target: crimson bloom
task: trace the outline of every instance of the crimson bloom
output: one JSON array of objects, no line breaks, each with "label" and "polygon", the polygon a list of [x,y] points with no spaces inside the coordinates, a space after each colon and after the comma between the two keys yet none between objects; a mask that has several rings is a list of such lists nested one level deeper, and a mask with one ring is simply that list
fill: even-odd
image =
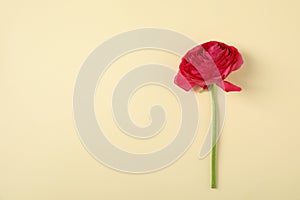
[{"label": "crimson bloom", "polygon": [[197,46],[188,51],[182,59],[179,67],[179,71],[174,80],[175,84],[187,91],[188,91],[195,86],[200,86],[201,88],[210,90],[212,99],[212,126],[211,124],[212,135],[211,146],[212,144],[211,161],[211,188],[217,188],[216,173],[216,147],[218,131],[217,124],[218,117],[217,102],[217,92],[216,85],[217,85],[227,92],[232,91],[241,91],[241,88],[225,80],[228,75],[232,72],[239,69],[243,65],[243,60],[241,55],[236,48],[217,41],[211,41]]},{"label": "crimson bloom", "polygon": [[234,91],[241,91],[241,88],[229,82],[224,80],[230,73],[238,69],[242,66],[243,62],[242,56],[236,48],[217,41],[211,41],[197,46],[188,51],[182,59],[179,67],[179,71],[174,80],[175,84],[187,91],[195,86],[199,86],[204,89],[207,89],[209,85],[216,84],[220,87],[227,92]]}]

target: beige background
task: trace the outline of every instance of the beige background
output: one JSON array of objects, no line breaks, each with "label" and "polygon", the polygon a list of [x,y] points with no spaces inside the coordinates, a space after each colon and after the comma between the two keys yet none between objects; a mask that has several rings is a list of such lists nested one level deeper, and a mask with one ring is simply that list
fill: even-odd
[{"label": "beige background", "polygon": [[[204,199],[209,200],[222,199],[266,199],[279,200],[284,199],[299,200],[300,166],[299,146],[300,142],[298,115],[299,111],[299,56],[300,36],[299,13],[300,5],[297,0],[278,1],[256,0],[243,1],[239,0],[216,1],[189,0],[183,1],[158,0],[146,1],[133,0],[89,1],[37,1],[8,1],[0,0],[0,89],[1,93],[0,108],[1,131],[0,148],[0,200],[10,200],[71,199],[75,200],[88,199],[92,200],[101,199],[115,200],[124,199],[160,199],[189,200]],[[241,70],[231,75],[229,80],[243,87],[243,93],[227,93],[227,111],[225,128],[219,144],[219,175],[218,182],[220,187],[216,190],[209,189],[209,158],[198,160],[199,149],[209,124],[210,112],[210,101],[208,93],[199,94],[201,124],[194,142],[184,156],[168,168],[151,174],[135,175],[117,172],[102,165],[92,158],[82,146],[76,132],[72,112],[72,96],[75,80],[82,63],[95,47],[113,35],[141,27],[168,28],[185,34],[200,43],[210,40],[218,40],[238,46],[244,57],[245,64]],[[101,108],[105,110],[103,128],[110,133],[106,135],[117,145],[129,151],[140,152],[150,152],[167,144],[178,129],[178,125],[167,123],[166,127],[160,135],[147,141],[139,141],[122,135],[113,123],[108,105],[110,98],[100,98],[97,90],[96,112],[99,120],[103,113],[98,113]],[[161,89],[149,86],[136,94],[129,105],[133,120],[140,125],[146,125],[149,121],[147,113],[151,105],[157,101],[166,105],[168,121],[178,121],[179,108],[173,96]],[[111,66],[99,87],[109,94],[117,80],[134,65],[151,61],[167,64],[177,69],[179,58],[163,52],[153,51],[143,51],[125,56]],[[120,71],[120,66],[126,66]]]}]

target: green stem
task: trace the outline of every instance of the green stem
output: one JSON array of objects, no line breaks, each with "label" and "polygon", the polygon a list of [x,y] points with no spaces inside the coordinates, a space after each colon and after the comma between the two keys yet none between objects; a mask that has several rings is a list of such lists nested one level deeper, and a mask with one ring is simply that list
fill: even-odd
[{"label": "green stem", "polygon": [[212,147],[211,164],[211,188],[216,188],[216,148],[217,130],[217,109],[216,90],[216,86],[217,85],[213,84],[210,89],[211,89],[212,107]]}]

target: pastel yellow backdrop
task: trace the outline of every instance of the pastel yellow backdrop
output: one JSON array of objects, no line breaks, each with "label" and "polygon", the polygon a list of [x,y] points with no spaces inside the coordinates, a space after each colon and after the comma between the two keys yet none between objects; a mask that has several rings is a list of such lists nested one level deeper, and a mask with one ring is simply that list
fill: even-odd
[{"label": "pastel yellow backdrop", "polygon": [[[219,1],[215,0],[157,1],[122,0],[100,1],[74,1],[68,0],[40,1],[36,0],[20,1],[13,0],[8,1],[0,0],[0,89],[1,93],[0,114],[1,125],[0,154],[0,200],[103,199],[111,200],[128,199],[137,200],[168,199],[179,200],[252,199],[293,200],[300,199],[300,160],[299,151],[300,141],[298,116],[300,99],[299,86],[300,3],[295,0],[280,1],[255,0],[247,1],[235,0]],[[237,46],[244,56],[245,64],[241,70],[231,75],[229,80],[243,87],[243,92],[227,94],[227,110],[225,127],[218,148],[218,190],[210,190],[209,158],[198,160],[199,149],[209,124],[210,112],[210,101],[208,93],[199,94],[198,99],[200,106],[201,123],[194,142],[184,156],[171,166],[155,173],[140,175],[132,175],[115,171],[102,165],[92,158],[82,145],[77,135],[73,121],[72,98],[75,80],[82,63],[95,47],[114,34],[142,27],[168,28],[183,33],[200,43],[210,40],[218,40]],[[103,127],[108,132],[107,136],[119,146],[130,151],[150,152],[168,143],[178,129],[178,125],[173,126],[167,122],[166,127],[160,135],[147,141],[140,141],[124,136],[115,126],[108,108],[109,98],[101,98],[97,90],[96,112],[99,120],[103,114],[106,116]],[[179,57],[158,51],[142,51],[125,56],[113,64],[102,81],[103,90],[110,94],[114,84],[126,71],[137,64],[148,62],[155,62],[167,64],[176,69],[179,62]],[[129,106],[134,122],[143,125],[149,123],[147,112],[150,106],[157,101],[166,105],[168,120],[178,121],[179,108],[173,96],[167,92],[159,99],[155,98],[158,94],[165,93],[164,89],[149,86],[135,95]],[[105,113],[100,113],[99,108],[104,108]],[[120,66],[127,66],[120,71]],[[142,102],[146,94],[147,100]]]}]

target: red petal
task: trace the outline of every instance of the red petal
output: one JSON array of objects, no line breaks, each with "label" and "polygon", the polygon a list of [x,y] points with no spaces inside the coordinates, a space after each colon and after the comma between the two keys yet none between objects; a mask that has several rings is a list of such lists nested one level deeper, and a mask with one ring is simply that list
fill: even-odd
[{"label": "red petal", "polygon": [[222,82],[224,83],[217,83],[217,85],[221,87],[224,91],[229,92],[235,91],[238,92],[242,90],[240,87],[233,84],[227,81]]},{"label": "red petal", "polygon": [[195,83],[189,82],[180,72],[175,76],[174,81],[174,83],[186,91],[188,91],[195,86]]}]

